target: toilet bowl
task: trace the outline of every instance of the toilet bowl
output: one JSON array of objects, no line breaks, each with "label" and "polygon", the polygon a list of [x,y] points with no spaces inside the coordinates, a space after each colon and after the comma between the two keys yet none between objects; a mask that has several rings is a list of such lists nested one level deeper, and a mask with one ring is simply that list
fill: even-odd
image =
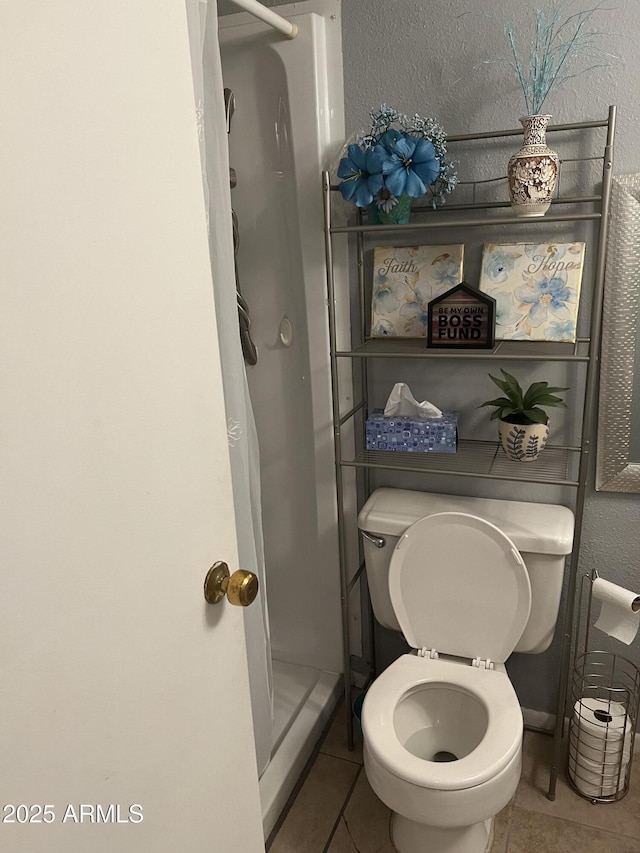
[{"label": "toilet bowl", "polygon": [[[483,852],[490,839],[491,819],[510,801],[516,790],[521,773],[522,713],[512,686],[505,672],[477,668],[446,660],[433,660],[405,654],[390,666],[373,684],[367,693],[362,718],[365,769],[370,785],[379,798],[395,813],[392,828],[393,841],[402,853],[448,850],[464,853]],[[410,828],[416,844],[402,843],[401,834],[407,835]]]},{"label": "toilet bowl", "polygon": [[[515,543],[497,525],[469,512],[447,511],[420,517],[401,532],[387,565],[388,600],[381,604],[390,609],[413,652],[400,657],[375,680],[367,692],[362,711],[365,771],[374,793],[393,811],[391,836],[398,853],[482,853],[491,847],[493,818],[514,796],[521,774],[523,719],[519,703],[504,666],[530,620],[532,592],[528,569]],[[382,490],[386,509],[398,521],[388,490]],[[370,535],[375,547],[382,548],[383,537]],[[369,520],[371,507],[365,506],[360,519]],[[399,502],[406,504],[408,492],[399,493]],[[542,629],[548,634],[548,619],[541,619]]]}]

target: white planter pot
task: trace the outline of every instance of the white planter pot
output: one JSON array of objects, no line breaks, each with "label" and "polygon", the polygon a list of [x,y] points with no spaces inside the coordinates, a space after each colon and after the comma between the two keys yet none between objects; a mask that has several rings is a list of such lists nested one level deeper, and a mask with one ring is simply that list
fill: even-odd
[{"label": "white planter pot", "polygon": [[538,424],[522,425],[499,420],[498,424],[500,440],[505,453],[510,460],[515,461],[526,462],[535,460],[545,447],[549,433],[549,424]]},{"label": "white planter pot", "polygon": [[524,146],[511,157],[508,166],[508,179],[512,210],[517,216],[526,217],[542,216],[548,209],[555,192],[557,182],[559,159],[557,154],[546,145],[546,128],[551,116],[546,114],[522,117],[520,121],[524,129]]}]

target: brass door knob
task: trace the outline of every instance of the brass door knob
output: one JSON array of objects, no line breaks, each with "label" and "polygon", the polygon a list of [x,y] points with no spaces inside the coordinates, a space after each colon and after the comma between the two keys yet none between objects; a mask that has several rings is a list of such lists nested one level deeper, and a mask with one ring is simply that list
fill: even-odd
[{"label": "brass door knob", "polygon": [[241,606],[249,606],[255,599],[258,592],[258,577],[250,571],[238,570],[231,575],[227,564],[219,561],[210,568],[206,576],[204,584],[204,596],[207,602],[211,604],[218,603],[226,595],[229,602],[234,605]]}]

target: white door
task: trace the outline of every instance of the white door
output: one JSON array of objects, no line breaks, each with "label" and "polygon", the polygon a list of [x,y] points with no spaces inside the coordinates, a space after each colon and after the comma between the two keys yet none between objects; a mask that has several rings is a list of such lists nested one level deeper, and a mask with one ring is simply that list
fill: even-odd
[{"label": "white door", "polygon": [[226,432],[183,1],[179,0],[52,0],[1,0],[0,99],[3,114],[0,153],[0,847],[3,853],[176,853],[254,853],[263,849],[241,610],[226,603],[206,605],[202,589],[206,570],[217,559],[237,568]]}]

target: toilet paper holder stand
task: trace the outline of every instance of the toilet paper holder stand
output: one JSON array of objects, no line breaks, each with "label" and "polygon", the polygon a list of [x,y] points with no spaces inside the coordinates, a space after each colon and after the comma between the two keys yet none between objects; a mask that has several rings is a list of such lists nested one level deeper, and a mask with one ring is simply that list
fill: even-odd
[{"label": "toilet paper holder stand", "polygon": [[567,772],[569,784],[578,794],[594,803],[616,802],[628,794],[635,736],[640,704],[640,670],[628,659],[616,653],[591,648],[591,634],[593,594],[593,581],[599,577],[596,570],[583,576],[580,587],[574,638],[574,656],[571,674],[567,748]]}]

